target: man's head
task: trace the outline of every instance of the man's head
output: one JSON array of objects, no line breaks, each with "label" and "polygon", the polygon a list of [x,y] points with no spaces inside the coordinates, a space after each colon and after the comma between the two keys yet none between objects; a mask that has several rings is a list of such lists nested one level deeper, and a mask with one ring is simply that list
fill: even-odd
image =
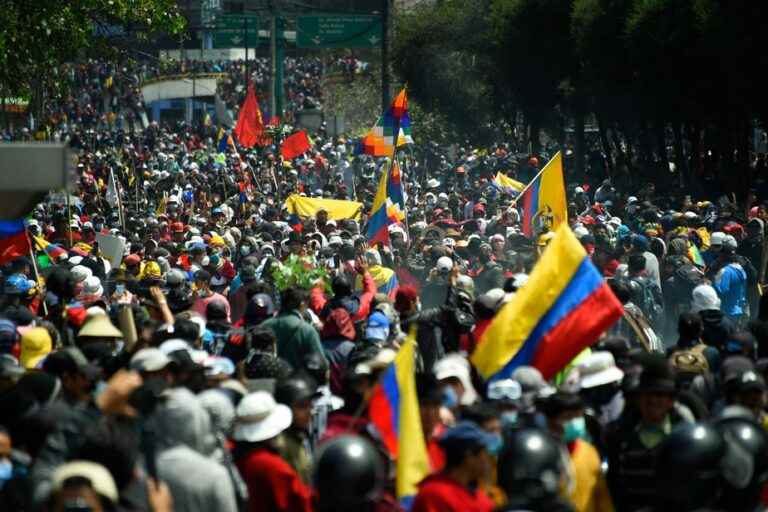
[{"label": "man's head", "polygon": [[566,442],[574,441],[580,434],[583,435],[584,424],[583,411],[584,406],[579,394],[559,392],[548,397],[542,402],[541,410],[547,418],[547,425],[552,434],[558,438],[562,439]]},{"label": "man's head", "polygon": [[208,271],[204,270],[200,270],[195,273],[194,277],[195,285],[198,291],[206,292],[210,291],[210,285],[212,276]]},{"label": "man's head", "polygon": [[281,403],[290,407],[293,415],[293,421],[292,426],[299,430],[306,431],[310,428],[312,405],[313,400],[317,395],[317,385],[311,377],[303,373],[296,373],[287,378],[279,380],[276,384],[274,396],[277,403]]},{"label": "man's head", "polygon": [[352,292],[352,286],[349,280],[345,275],[339,274],[332,279],[331,286],[333,292],[335,296],[340,297],[344,297],[349,296]]},{"label": "man's head", "polygon": [[628,270],[630,275],[635,276],[639,275],[645,271],[646,265],[646,261],[644,255],[635,253],[630,255],[628,261]]},{"label": "man's head", "polygon": [[677,393],[674,372],[664,356],[649,356],[645,358],[637,387],[635,388],[636,400],[642,422],[649,425],[658,425],[662,424],[673,407]]},{"label": "man's head", "polygon": [[43,371],[60,379],[64,393],[73,400],[80,401],[86,401],[90,398],[90,394],[101,375],[101,370],[89,362],[81,351],[73,346],[50,353],[43,363]]},{"label": "man's head", "polygon": [[678,322],[678,333],[680,338],[684,340],[699,340],[703,331],[703,327],[701,317],[697,313],[685,312],[680,315]]},{"label": "man's head", "polygon": [[497,441],[494,436],[485,431],[472,421],[461,421],[457,425],[446,431],[444,435],[440,437],[439,442],[444,451],[446,458],[445,470],[460,472],[470,482],[475,482],[488,474],[491,464],[488,448],[496,445]]},{"label": "man's head", "polygon": [[298,311],[303,312],[307,303],[307,294],[305,290],[296,286],[285,288],[281,295],[281,309],[283,312]]},{"label": "man's head", "polygon": [[118,491],[113,477],[104,466],[92,462],[79,460],[69,462],[60,466],[54,471],[52,479],[53,490],[50,500],[49,509],[55,512],[66,512],[81,511],[100,512],[113,509],[118,500]]}]

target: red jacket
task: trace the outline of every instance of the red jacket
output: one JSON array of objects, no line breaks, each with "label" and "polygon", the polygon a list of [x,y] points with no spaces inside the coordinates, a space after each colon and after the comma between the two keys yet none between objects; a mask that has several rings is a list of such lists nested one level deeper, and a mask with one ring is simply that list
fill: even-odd
[{"label": "red jacket", "polygon": [[[365,320],[369,315],[371,302],[377,292],[377,287],[370,273],[366,272],[363,276],[363,292],[359,298],[359,308],[357,312],[351,319],[354,322]],[[324,307],[328,301],[320,287],[315,287],[311,290],[310,297],[310,307],[316,314],[320,315]]]},{"label": "red jacket", "polygon": [[248,512],[312,512],[312,504],[311,489],[303,483],[293,468],[278,455],[265,448],[259,448],[238,459],[236,464],[247,486],[249,495]]},{"label": "red jacket", "polygon": [[493,512],[495,505],[492,500],[479,488],[472,492],[454,480],[443,473],[439,473],[427,477],[419,485],[419,490],[410,512]]}]

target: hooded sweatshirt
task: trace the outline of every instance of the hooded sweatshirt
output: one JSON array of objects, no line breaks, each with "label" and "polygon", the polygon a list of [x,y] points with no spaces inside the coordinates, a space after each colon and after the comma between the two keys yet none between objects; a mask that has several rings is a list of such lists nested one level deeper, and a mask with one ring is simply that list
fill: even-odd
[{"label": "hooded sweatshirt", "polygon": [[156,410],[150,420],[156,432],[157,464],[158,477],[167,483],[174,500],[174,511],[179,512],[203,512],[212,511],[237,512],[238,508],[233,484],[226,468],[211,457],[216,445],[209,414],[200,403],[195,395],[185,388],[176,388],[166,392],[166,399]]}]

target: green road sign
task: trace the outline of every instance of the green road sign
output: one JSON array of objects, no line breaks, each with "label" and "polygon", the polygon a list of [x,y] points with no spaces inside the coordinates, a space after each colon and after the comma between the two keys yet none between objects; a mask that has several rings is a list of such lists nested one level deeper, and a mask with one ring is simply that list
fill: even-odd
[{"label": "green road sign", "polygon": [[382,36],[382,28],[380,16],[356,15],[328,15],[326,16],[298,16],[297,36],[296,43],[298,47],[309,48],[366,48],[377,47],[381,44]]},{"label": "green road sign", "polygon": [[243,48],[246,44],[246,27],[247,29],[247,46],[252,48],[258,45],[258,18],[254,15],[226,15],[217,17],[215,26],[211,28],[213,35],[213,47],[217,49],[226,48]]}]

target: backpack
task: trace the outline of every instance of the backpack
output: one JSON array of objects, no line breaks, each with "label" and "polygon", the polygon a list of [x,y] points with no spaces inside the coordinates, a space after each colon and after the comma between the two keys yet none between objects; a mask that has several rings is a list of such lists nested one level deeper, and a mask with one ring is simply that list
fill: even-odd
[{"label": "backpack", "polygon": [[672,296],[672,303],[681,306],[687,306],[691,299],[693,291],[695,288],[704,282],[705,276],[703,272],[695,266],[689,263],[685,263],[676,268],[673,273],[671,278]]},{"label": "backpack", "polygon": [[691,374],[705,374],[710,370],[708,361],[703,353],[708,347],[705,343],[700,343],[690,348],[683,350],[677,350],[672,353],[669,359],[672,365],[677,372]]},{"label": "backpack", "polygon": [[630,282],[630,286],[633,291],[633,297],[637,298],[639,301],[638,305],[650,322],[653,324],[662,317],[663,311],[662,306],[657,303],[650,285],[645,279],[632,279]]}]

